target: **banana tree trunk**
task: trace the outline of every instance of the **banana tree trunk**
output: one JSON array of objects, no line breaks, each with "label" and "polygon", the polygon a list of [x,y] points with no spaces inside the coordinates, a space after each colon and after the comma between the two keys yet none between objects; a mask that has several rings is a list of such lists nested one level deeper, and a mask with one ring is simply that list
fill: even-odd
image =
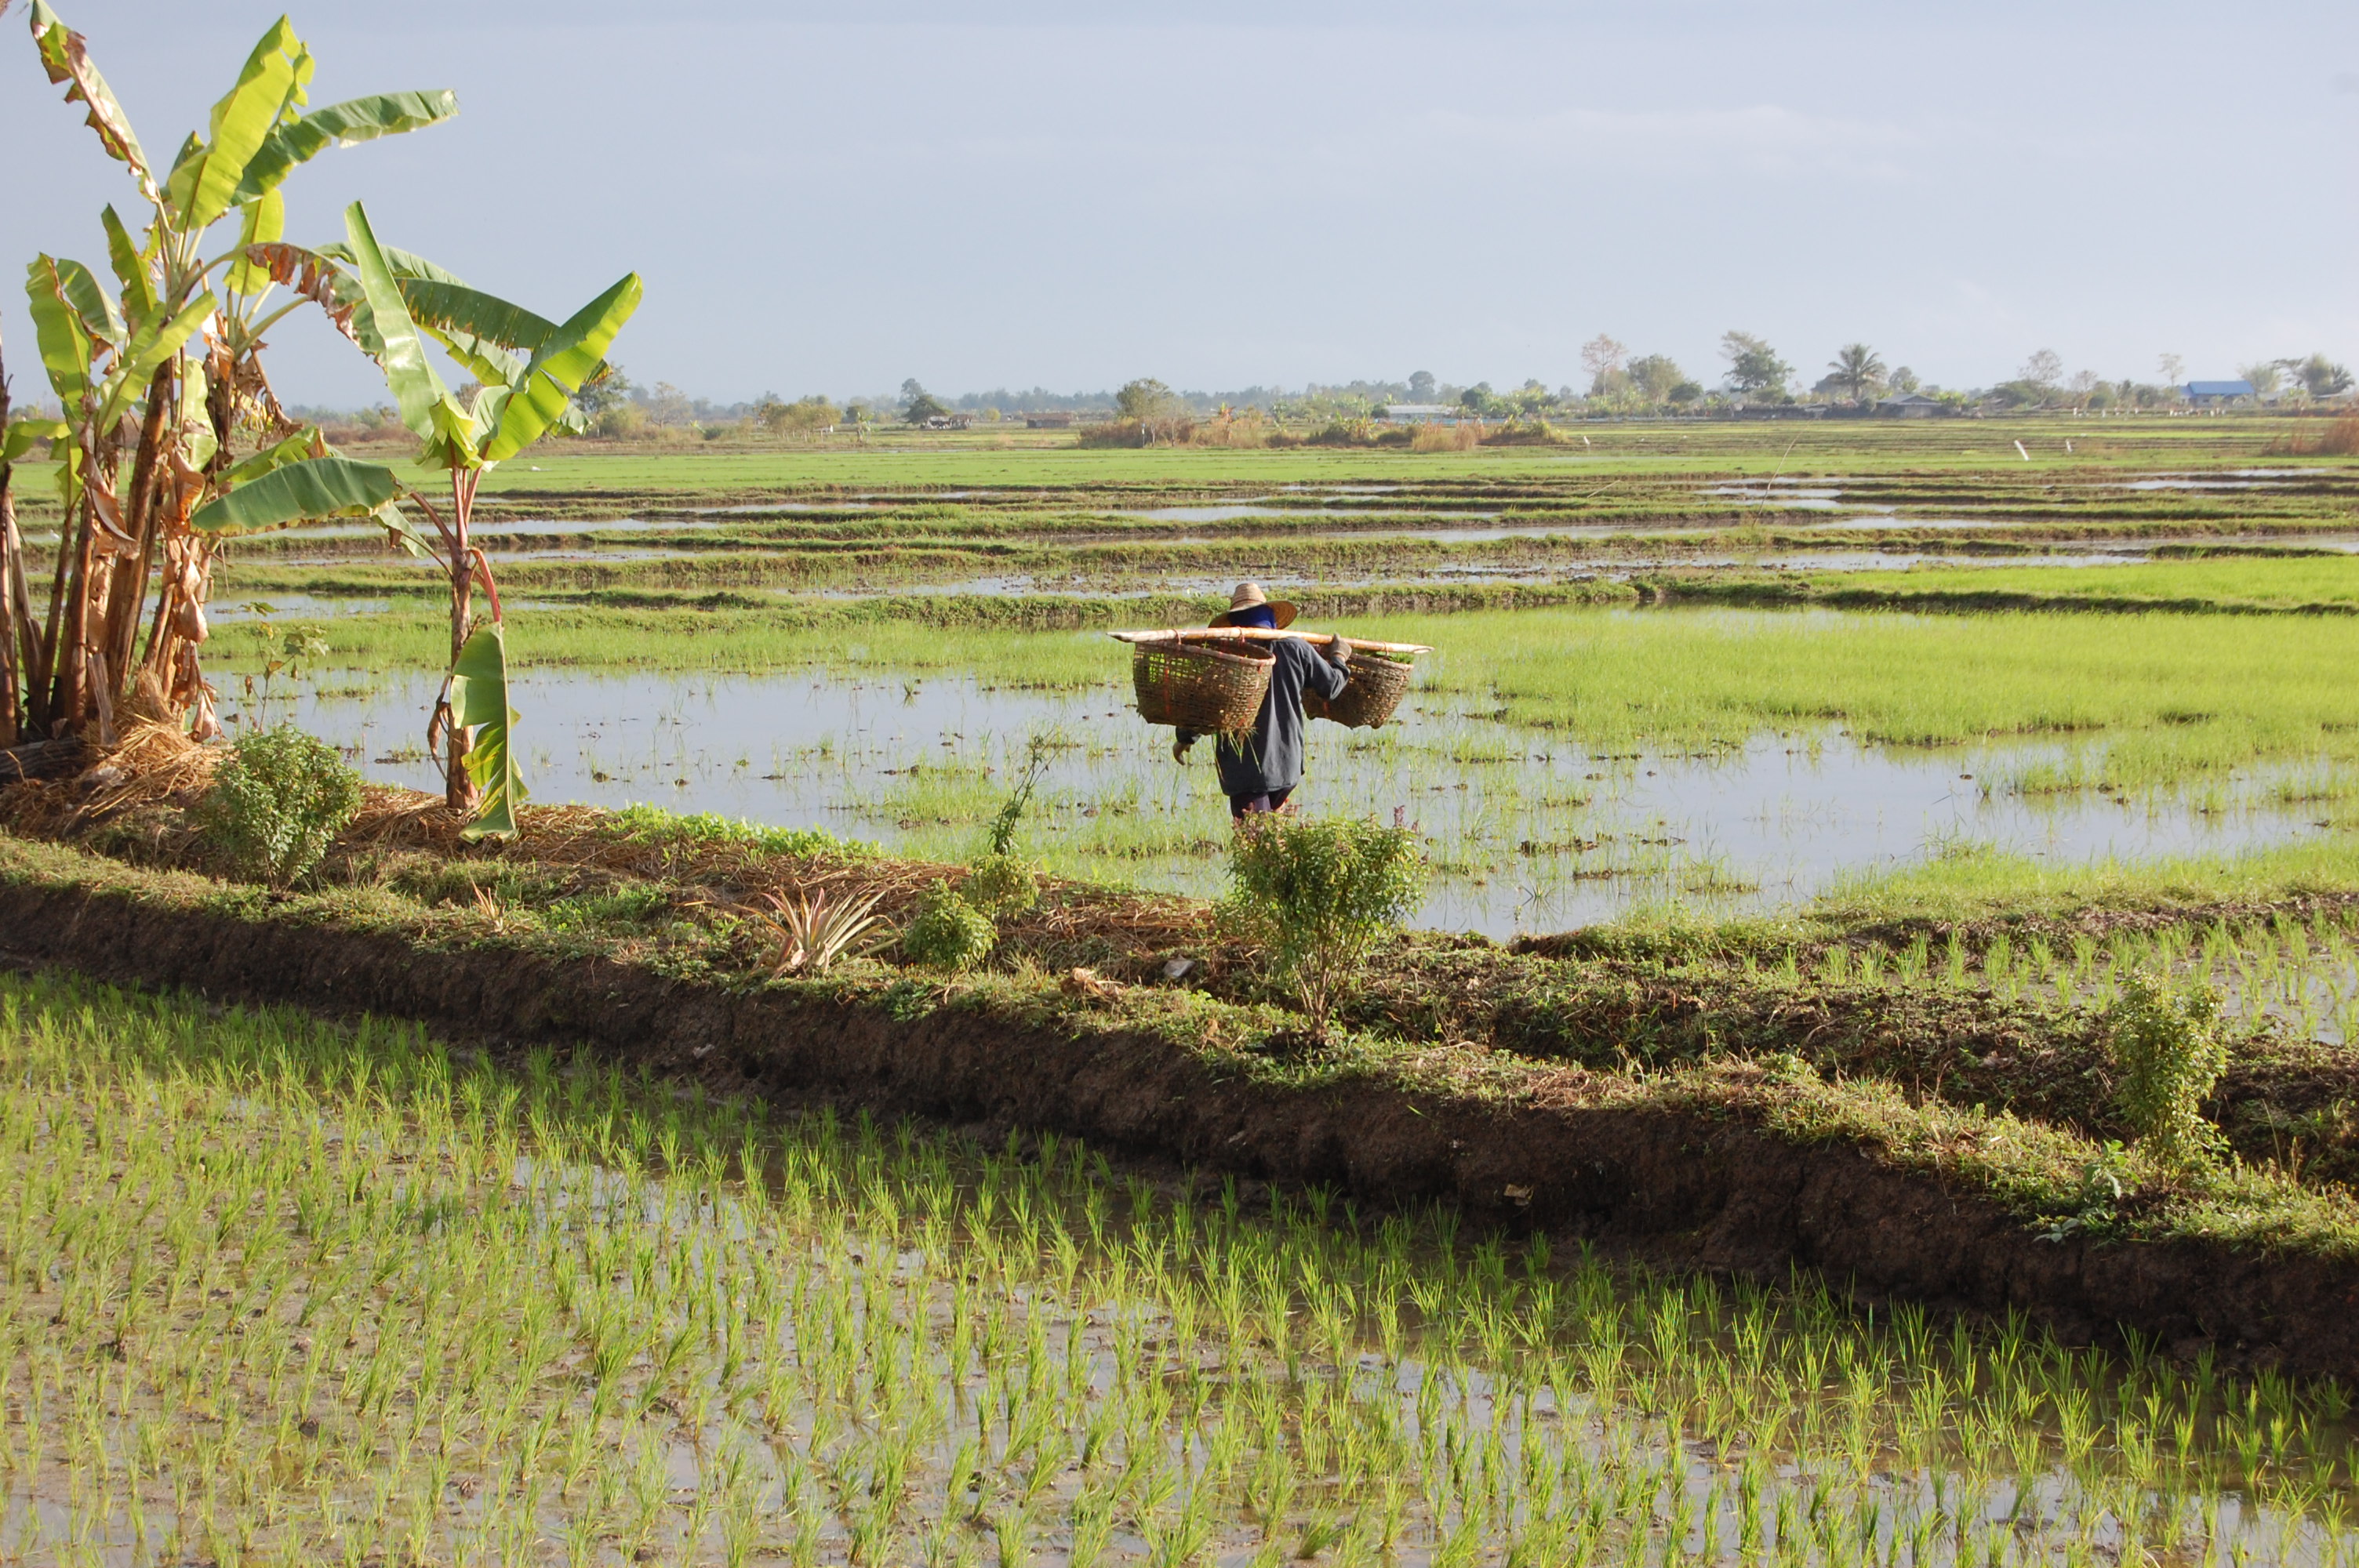
[{"label": "banana tree trunk", "polygon": [[134,544],[124,531],[117,487],[118,449],[113,430],[96,434],[87,443],[82,495],[80,535],[69,593],[54,730],[110,747],[114,741],[114,680],[120,671],[111,670],[104,642],[111,589],[120,568],[128,569]]},{"label": "banana tree trunk", "polygon": [[[481,470],[452,469],[454,547],[451,553],[451,667],[455,670],[472,627],[473,566],[472,514]],[[471,738],[467,728],[456,722],[446,699],[438,715],[446,742],[446,806],[454,812],[472,816],[480,803],[480,795],[466,764]]]},{"label": "banana tree trunk", "polygon": [[[189,521],[209,488],[230,465],[230,436],[237,420],[232,388],[240,374],[237,362],[224,350],[217,351],[207,385],[207,412],[215,438],[215,453],[202,471],[185,461],[180,435],[160,452],[141,529],[161,557],[155,603],[142,662],[142,676],[153,680],[169,715],[187,715],[189,735],[201,743],[221,734],[214,689],[202,675],[200,651],[211,633],[206,613],[214,554],[213,539],[192,531]],[[115,647],[126,667],[134,651],[136,622],[146,594],[144,585],[132,602],[133,624]],[[263,387],[266,404],[280,429],[287,424],[256,365],[248,361],[248,373]]]},{"label": "banana tree trunk", "polygon": [[[0,454],[0,749],[15,746],[19,739],[19,696],[18,636],[16,581],[22,566],[17,550],[13,489],[13,464]],[[0,432],[9,424],[10,406],[4,360],[0,360]]]},{"label": "banana tree trunk", "polygon": [[20,534],[16,516],[12,486],[0,481],[0,563],[5,563],[5,587],[9,601],[5,611],[0,611],[0,623],[14,622],[11,647],[15,675],[12,707],[20,741],[46,731],[41,705],[48,682],[48,669],[43,658],[34,606],[23,560]]},{"label": "banana tree trunk", "polygon": [[144,666],[162,688],[169,712],[190,714],[190,737],[201,742],[221,734],[212,688],[201,675],[198,652],[210,634],[204,606],[210,595],[211,543],[183,531],[164,539],[161,579]]},{"label": "banana tree trunk", "polygon": [[[48,702],[49,729],[55,738],[77,737],[86,726],[86,660],[88,627],[88,584],[92,569],[93,511],[89,485],[86,481],[70,524],[61,521],[56,571],[53,576],[50,612],[46,637],[53,673]],[[86,478],[96,470],[96,461],[85,446],[83,466]]]},{"label": "banana tree trunk", "polygon": [[177,443],[177,434],[167,430],[167,415],[178,406],[177,361],[168,361],[156,372],[148,388],[147,411],[135,455],[129,514],[131,553],[115,558],[110,573],[101,630],[95,641],[111,677],[110,703],[118,704],[129,694],[140,613],[145,602],[155,553],[158,515],[168,485],[168,442]]}]

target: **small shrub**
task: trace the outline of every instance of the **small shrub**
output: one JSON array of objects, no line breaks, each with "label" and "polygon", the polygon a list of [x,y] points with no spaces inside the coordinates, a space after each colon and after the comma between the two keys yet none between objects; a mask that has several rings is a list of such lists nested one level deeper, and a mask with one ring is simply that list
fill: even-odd
[{"label": "small shrub", "polygon": [[995,924],[1022,914],[1035,906],[1038,898],[1038,870],[1033,864],[1011,854],[995,853],[980,858],[957,890],[964,902]]},{"label": "small shrub", "polygon": [[598,414],[591,427],[591,433],[600,438],[611,439],[638,439],[650,438],[656,433],[650,427],[644,409],[632,403],[619,402]]},{"label": "small shrub", "polygon": [[1480,444],[1486,446],[1524,446],[1561,444],[1563,437],[1541,418],[1516,418],[1500,427],[1482,436]]},{"label": "small shrub", "polygon": [[2298,434],[2277,438],[2264,449],[2265,455],[2310,455],[2359,456],[2359,416],[2344,416],[2331,423],[2322,430],[2308,435]]},{"label": "small shrub", "polygon": [[1026,760],[1016,784],[995,815],[989,832],[989,855],[1005,858],[1012,854],[1016,835],[1038,784],[1047,770],[1050,752],[1062,741],[1057,731],[1040,731],[1028,738]]},{"label": "small shrub", "polygon": [[332,746],[288,724],[240,739],[217,773],[202,806],[203,827],[247,876],[281,890],[312,872],[330,844],[358,811],[362,782]]},{"label": "small shrub", "polygon": [[996,929],[990,918],[939,878],[919,895],[900,943],[903,954],[914,963],[947,971],[960,971],[981,961],[996,943]]},{"label": "small shrub", "polygon": [[1483,438],[1481,427],[1469,423],[1443,426],[1434,422],[1419,426],[1413,432],[1410,443],[1411,450],[1422,452],[1465,451],[1473,449]]},{"label": "small shrub", "polygon": [[977,860],[958,890],[961,898],[994,923],[1025,914],[1038,903],[1038,868],[1014,854],[1016,837],[1033,795],[1049,764],[1050,753],[1062,741],[1054,730],[1032,734],[1019,775],[991,824],[987,851]]},{"label": "small shrub", "polygon": [[1192,444],[1242,449],[1267,447],[1279,433],[1274,423],[1255,409],[1223,415],[1195,427],[1190,438]]},{"label": "small shrub", "polygon": [[2219,1133],[2201,1115],[2201,1106],[2229,1065],[2229,1050],[2220,1030],[2218,996],[2201,985],[2175,994],[2144,973],[2132,973],[2110,1012],[2112,1052],[2120,1076],[2115,1101],[2144,1151],[2169,1165],[2183,1168],[2210,1157],[2223,1142]]},{"label": "small shrub", "polygon": [[1279,975],[1297,989],[1314,1033],[1323,1033],[1332,1007],[1352,987],[1369,952],[1415,910],[1422,897],[1428,867],[1414,829],[1349,817],[1310,821],[1272,815],[1241,822],[1233,842],[1230,869],[1232,891],[1223,908],[1226,922],[1270,951]]}]

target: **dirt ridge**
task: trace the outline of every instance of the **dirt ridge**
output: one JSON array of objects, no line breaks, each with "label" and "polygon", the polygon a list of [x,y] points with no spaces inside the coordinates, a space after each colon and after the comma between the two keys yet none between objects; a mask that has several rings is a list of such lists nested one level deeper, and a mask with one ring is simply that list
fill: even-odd
[{"label": "dirt ridge", "polygon": [[118,890],[0,879],[0,956],[16,964],[68,966],[103,979],[194,989],[213,998],[393,1014],[508,1044],[560,1043],[725,1084],[958,1122],[992,1121],[1083,1136],[1119,1150],[1280,1183],[1331,1183],[1366,1203],[1455,1202],[1477,1220],[1636,1247],[1667,1262],[1773,1277],[1802,1265],[1873,1298],[1904,1297],[1986,1312],[2020,1309],[2078,1339],[2125,1325],[2182,1352],[2212,1342],[2234,1359],[2347,1378],[2359,1374],[2359,1260],[2266,1256],[2199,1244],[2042,1238],[1988,1202],[1846,1143],[1799,1143],[1740,1121],[1665,1110],[1496,1101],[1371,1084],[1288,1088],[1248,1082],[1169,1044],[1130,1030],[1055,1027],[955,1004],[908,1020],[881,1009],[684,980],[602,957],[557,958],[496,948],[428,951],[391,935],[147,901]]}]

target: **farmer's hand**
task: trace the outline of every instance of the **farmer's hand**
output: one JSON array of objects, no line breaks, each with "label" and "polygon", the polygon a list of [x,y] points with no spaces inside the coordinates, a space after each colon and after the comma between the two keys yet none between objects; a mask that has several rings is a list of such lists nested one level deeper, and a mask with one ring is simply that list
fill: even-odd
[{"label": "farmer's hand", "polygon": [[1182,731],[1176,735],[1171,747],[1171,755],[1175,762],[1184,765],[1190,750],[1195,740],[1194,735]]},{"label": "farmer's hand", "polygon": [[1346,667],[1350,664],[1353,651],[1347,641],[1340,634],[1334,634],[1325,647],[1326,658],[1339,667]]}]

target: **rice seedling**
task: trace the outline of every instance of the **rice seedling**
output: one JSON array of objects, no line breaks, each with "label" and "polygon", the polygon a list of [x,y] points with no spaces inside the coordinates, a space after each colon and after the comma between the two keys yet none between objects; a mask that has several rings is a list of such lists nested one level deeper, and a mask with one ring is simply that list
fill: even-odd
[{"label": "rice seedling", "polygon": [[[2144,973],[2215,994],[2221,1017],[2240,1026],[2339,1046],[2359,1036],[2359,913],[2337,903],[2303,914],[2287,912],[2233,924],[2215,918],[2118,931],[2101,940],[2083,932],[2059,945],[2043,934],[2018,940],[2002,931],[1982,942],[1978,952],[1962,935],[1955,935],[1933,980],[1947,987],[1983,989],[2000,999],[2104,1008],[2116,1002],[2136,977]],[[1856,970],[1850,950],[1832,946],[1821,958],[1821,973],[1835,979]],[[1902,951],[1897,967],[1908,970],[1908,950]]]},{"label": "rice seedling", "polygon": [[0,981],[0,1497],[9,1548],[29,1560],[480,1561],[765,1563],[1337,1561],[1673,1563],[1732,1560],[1842,1568],[2090,1563],[2137,1551],[2223,1563],[2329,1564],[2353,1550],[2349,1395],[2337,1386],[2060,1346],[2017,1319],[1984,1329],[1913,1311],[1856,1311],[1806,1279],[1774,1287],[1658,1275],[1545,1239],[1463,1235],[1446,1211],[1367,1217],[1328,1195],[1126,1180],[1081,1143],[1044,1136],[986,1148],[931,1129],[689,1095],[549,1053],[506,1070],[376,1019],[339,1025],[38,976]]}]

